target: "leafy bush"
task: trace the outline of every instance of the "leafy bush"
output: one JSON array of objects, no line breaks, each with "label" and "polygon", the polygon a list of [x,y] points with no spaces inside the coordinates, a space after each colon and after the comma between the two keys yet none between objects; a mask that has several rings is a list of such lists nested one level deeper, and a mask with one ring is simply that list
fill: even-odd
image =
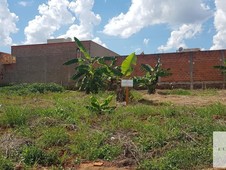
[{"label": "leafy bush", "polygon": [[33,93],[37,93],[37,92],[41,93],[50,92],[61,92],[65,89],[63,87],[57,84],[53,83],[43,84],[45,83],[33,83],[35,84],[30,84],[28,87],[29,91],[31,91]]}]

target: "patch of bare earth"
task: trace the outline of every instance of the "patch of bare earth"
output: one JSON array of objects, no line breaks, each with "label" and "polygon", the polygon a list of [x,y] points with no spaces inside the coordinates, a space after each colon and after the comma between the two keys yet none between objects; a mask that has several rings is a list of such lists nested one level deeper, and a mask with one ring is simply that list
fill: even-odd
[{"label": "patch of bare earth", "polygon": [[182,105],[199,106],[203,106],[208,105],[219,102],[226,105],[226,90],[219,90],[218,92],[217,90],[217,95],[166,95],[161,93],[161,91],[157,91],[157,92],[158,93],[149,95],[150,94],[145,94],[145,92],[141,92],[144,93],[143,98],[148,101],[155,105],[158,105],[164,103],[171,103],[177,105]]},{"label": "patch of bare earth", "polygon": [[110,163],[106,162],[94,162],[92,163],[82,163],[78,168],[78,170],[135,170],[135,168],[129,167],[118,167],[114,166]]}]

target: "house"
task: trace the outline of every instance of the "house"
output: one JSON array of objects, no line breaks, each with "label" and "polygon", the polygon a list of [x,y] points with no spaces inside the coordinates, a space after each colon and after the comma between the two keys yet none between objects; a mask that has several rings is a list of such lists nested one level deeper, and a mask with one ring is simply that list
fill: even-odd
[{"label": "house", "polygon": [[5,68],[7,65],[15,64],[16,62],[16,58],[13,56],[7,53],[0,52],[0,86],[2,83],[4,78]]},{"label": "house", "polygon": [[[65,66],[62,64],[71,59],[81,56],[81,53],[75,43],[67,39],[52,39],[47,41],[47,43],[43,44],[22,45],[12,46],[11,50],[12,56],[16,56],[16,63],[6,64],[0,67],[4,70],[2,73],[2,79],[0,84],[19,83],[47,83],[52,82],[67,86],[73,83],[71,77],[74,72],[74,66]],[[92,41],[82,41],[82,43],[86,49],[87,49],[91,56],[119,56],[118,54]]]}]

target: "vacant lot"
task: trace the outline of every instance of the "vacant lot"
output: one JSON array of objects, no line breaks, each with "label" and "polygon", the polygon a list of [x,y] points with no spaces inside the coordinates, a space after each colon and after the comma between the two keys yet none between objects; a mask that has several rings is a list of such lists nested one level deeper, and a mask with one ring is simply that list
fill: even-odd
[{"label": "vacant lot", "polygon": [[[110,113],[94,113],[84,107],[90,105],[90,96],[81,92],[71,91],[67,91],[53,87],[41,91],[39,86],[28,89],[24,86],[14,88],[8,87],[0,87],[0,169],[13,169],[13,167],[28,169],[30,168],[37,169],[74,169],[79,167],[85,169],[99,169],[108,167],[122,169],[128,168],[133,169],[204,169],[212,166],[212,135],[213,131],[222,131],[226,129],[226,91],[222,90],[198,90],[194,91],[184,90],[163,90],[159,91],[154,95],[148,95],[143,91],[132,91],[133,99],[128,107],[118,105],[114,111]],[[99,100],[104,99],[110,94],[114,94],[114,92],[108,92],[95,95]],[[109,105],[116,106],[114,99]]]}]

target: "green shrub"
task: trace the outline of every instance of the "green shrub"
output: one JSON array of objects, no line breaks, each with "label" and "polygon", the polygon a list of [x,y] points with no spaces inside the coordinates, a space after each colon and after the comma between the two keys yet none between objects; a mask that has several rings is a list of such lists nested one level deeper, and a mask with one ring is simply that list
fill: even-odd
[{"label": "green shrub", "polygon": [[29,91],[33,93],[37,93],[38,91],[38,93],[53,92],[61,92],[65,89],[63,87],[57,84],[53,83],[43,84],[45,83],[33,83],[35,84],[30,84],[28,87]]},{"label": "green shrub", "polygon": [[37,93],[54,92],[63,92],[64,90],[65,89],[61,86],[57,84],[53,83],[35,83],[31,84],[23,83],[24,84],[13,85],[11,86],[1,87],[0,92],[8,94],[23,95],[27,95],[31,93]]}]

